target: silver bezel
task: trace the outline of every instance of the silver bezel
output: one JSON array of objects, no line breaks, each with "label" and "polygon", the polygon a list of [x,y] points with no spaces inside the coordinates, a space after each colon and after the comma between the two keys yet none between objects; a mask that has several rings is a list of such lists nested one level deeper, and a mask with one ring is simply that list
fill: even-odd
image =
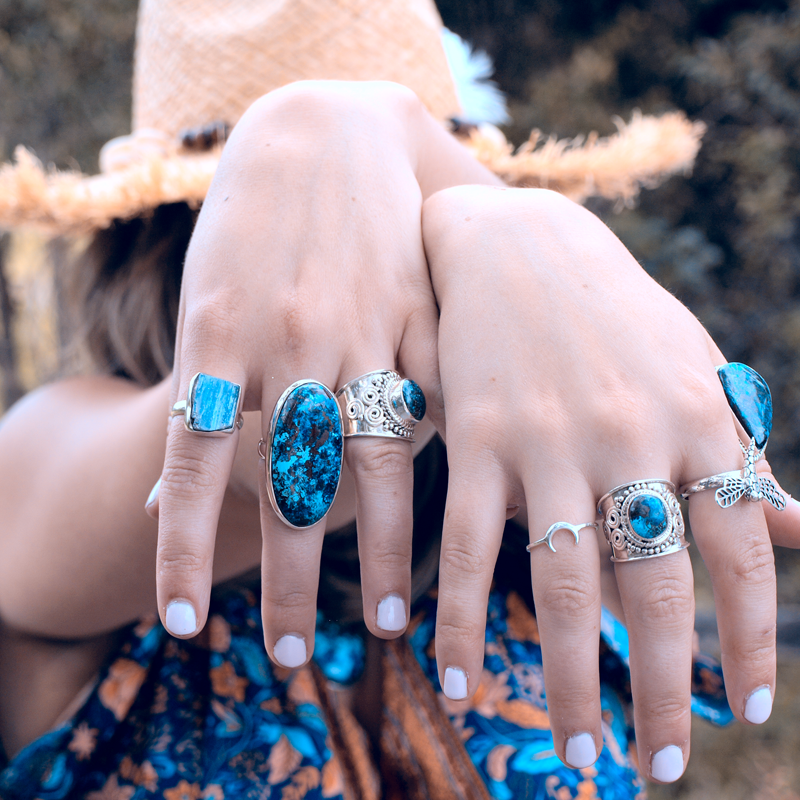
[{"label": "silver bezel", "polygon": [[[183,416],[183,421],[185,429],[191,433],[198,434],[209,437],[221,437],[229,435],[242,428],[243,418],[241,412],[243,397],[242,387],[234,382],[212,376],[208,373],[197,372],[190,380],[187,393],[187,399],[184,403]],[[225,381],[238,388],[238,397],[236,410],[234,416],[234,422],[232,426],[218,431],[208,431],[200,430],[192,426],[191,421],[192,411],[194,400],[194,393],[197,381],[201,375]]]},{"label": "silver bezel", "polygon": [[270,421],[269,431],[265,446],[264,458],[265,466],[265,480],[270,504],[278,517],[290,529],[301,531],[307,530],[313,527],[323,520],[334,504],[340,486],[343,463],[343,437],[339,455],[340,467],[335,492],[328,509],[321,519],[308,526],[297,526],[290,522],[284,515],[280,509],[275,496],[272,480],[272,446],[276,422],[280,411],[291,393],[300,386],[311,384],[321,387],[334,402],[339,418],[340,425],[344,435],[344,429],[340,407],[336,397],[330,388],[320,382],[313,379],[303,379],[295,382],[285,389],[275,404]]}]

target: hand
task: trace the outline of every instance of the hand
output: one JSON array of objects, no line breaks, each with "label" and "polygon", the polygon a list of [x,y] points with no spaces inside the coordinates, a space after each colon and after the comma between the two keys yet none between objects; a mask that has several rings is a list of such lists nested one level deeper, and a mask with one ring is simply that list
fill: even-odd
[{"label": "hand", "polygon": [[[487,596],[507,514],[526,507],[532,542],[557,521],[591,522],[598,498],[617,485],[647,478],[670,479],[675,485],[742,466],[734,419],[713,367],[726,361],[696,319],[672,296],[650,279],[610,231],[593,214],[548,191],[459,187],[432,195],[423,208],[423,238],[440,309],[439,352],[450,474],[441,559],[436,644],[440,676],[446,694],[466,696],[476,690],[481,674]],[[615,565],[631,645],[631,672],[639,762],[646,776],[663,782],[677,779],[689,756],[691,663],[694,607],[692,574],[688,553]],[[544,547],[533,548],[530,559],[551,725],[558,755],[573,766],[589,766],[602,748],[598,662],[600,619],[600,558],[608,558],[588,528],[577,546],[568,531],[555,535],[556,554]],[[738,719],[760,721],[774,694],[776,598],[772,549],[762,503],[741,502],[723,511],[708,491],[690,498],[693,537],[710,571],[716,597],[723,663],[730,705]],[[790,504],[781,520],[781,537],[800,540],[798,504]]]},{"label": "hand", "polygon": [[[228,143],[189,247],[183,279],[172,402],[186,397],[190,378],[199,371],[242,385],[245,411],[261,411],[264,439],[273,407],[284,390],[297,380],[311,378],[333,389],[371,370],[394,368],[423,387],[432,420],[442,416],[436,354],[437,313],[421,241],[420,217],[423,194],[459,180],[492,180],[430,117],[410,91],[390,83],[350,83],[298,83],[265,96],[245,114]],[[207,613],[217,524],[240,434],[221,439],[192,434],[175,419],[171,420],[159,497],[158,604],[162,620],[174,634],[191,636],[203,627]],[[410,594],[412,453],[409,443],[395,439],[354,439],[345,442],[345,456],[355,484],[365,622],[377,636],[396,637],[405,627]],[[264,464],[260,464],[262,542],[262,606],[267,653],[285,667],[299,666],[311,657],[324,520],[303,531],[292,530],[278,519],[266,499]],[[399,598],[404,608],[381,628],[378,606],[387,597]]]}]

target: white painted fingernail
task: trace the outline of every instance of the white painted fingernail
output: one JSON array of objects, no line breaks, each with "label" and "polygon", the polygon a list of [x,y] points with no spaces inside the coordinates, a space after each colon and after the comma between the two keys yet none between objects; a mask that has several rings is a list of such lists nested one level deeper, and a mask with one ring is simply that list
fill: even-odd
[{"label": "white painted fingernail", "polygon": [[280,638],[273,647],[273,656],[278,663],[287,668],[295,668],[304,664],[307,659],[307,651],[305,641],[302,637],[290,634],[287,634]]},{"label": "white painted fingernail", "polygon": [[764,686],[757,689],[747,698],[744,711],[744,716],[747,721],[754,724],[760,724],[766,721],[769,717],[771,713],[773,702],[771,691],[768,686]]},{"label": "white painted fingernail", "polygon": [[384,631],[401,631],[405,629],[407,622],[405,606],[403,601],[400,597],[393,595],[389,595],[381,600],[377,609],[377,626]]},{"label": "white painted fingernail", "polygon": [[145,504],[145,508],[147,508],[153,504],[157,500],[159,493],[161,481],[160,477],[153,487],[149,495]]},{"label": "white painted fingernail", "polygon": [[669,745],[653,755],[651,763],[651,776],[658,781],[666,783],[670,783],[680,778],[684,771],[683,753],[679,747],[674,745]]},{"label": "white painted fingernail", "polygon": [[455,667],[447,667],[445,671],[443,690],[446,697],[453,700],[461,700],[466,698],[468,693],[467,686],[467,678],[466,674],[462,669]]},{"label": "white painted fingernail", "polygon": [[195,632],[197,627],[197,620],[195,611],[192,605],[186,601],[173,601],[167,606],[165,618],[166,627],[171,634],[178,636],[182,636],[191,634]]},{"label": "white painted fingernail", "polygon": [[568,765],[576,769],[580,769],[588,767],[595,763],[597,759],[597,755],[595,743],[593,736],[589,733],[579,733],[567,739],[565,757]]}]

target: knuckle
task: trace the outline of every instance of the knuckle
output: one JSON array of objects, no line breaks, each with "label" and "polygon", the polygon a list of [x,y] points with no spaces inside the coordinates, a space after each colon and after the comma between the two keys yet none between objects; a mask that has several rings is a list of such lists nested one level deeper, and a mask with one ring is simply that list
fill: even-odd
[{"label": "knuckle", "polygon": [[357,478],[372,479],[384,482],[389,482],[398,479],[407,479],[413,475],[413,462],[409,448],[405,443],[400,443],[402,449],[392,446],[381,445],[363,448],[354,461],[354,469]]},{"label": "knuckle", "polygon": [[457,575],[471,579],[482,577],[487,570],[486,558],[475,547],[473,543],[461,537],[452,537],[442,546],[441,557],[441,570],[450,575]]},{"label": "knuckle", "polygon": [[450,649],[467,652],[483,640],[484,634],[483,628],[479,625],[471,625],[461,621],[438,619],[435,636],[437,644],[437,652],[443,645]]},{"label": "knuckle", "polygon": [[162,481],[159,496],[162,502],[164,498],[171,496],[177,496],[190,499],[202,498],[207,496],[214,488],[216,481],[216,471],[210,467],[202,458],[192,457],[181,457],[177,455],[166,463],[162,475]]},{"label": "knuckle", "polygon": [[775,578],[775,566],[772,546],[768,539],[760,536],[754,541],[742,542],[741,550],[735,555],[725,572],[728,580],[732,582],[737,588],[753,587],[774,582]]},{"label": "knuckle", "polygon": [[272,301],[273,319],[276,335],[276,341],[280,342],[285,353],[302,357],[319,348],[319,342],[329,340],[329,331],[335,329],[330,323],[325,312],[326,304],[318,301],[313,292],[305,292],[300,286],[294,285],[276,293]]},{"label": "knuckle", "polygon": [[694,617],[694,597],[691,585],[685,580],[678,576],[666,574],[662,574],[651,577],[647,584],[647,590],[639,599],[638,603],[637,614],[645,624],[652,624],[670,626],[685,624],[692,625]]},{"label": "knuckle", "polygon": [[560,580],[547,580],[536,594],[542,608],[556,611],[561,615],[565,615],[572,620],[584,618],[596,612],[599,600],[596,594],[589,591],[577,581],[572,578]]},{"label": "knuckle", "polygon": [[652,720],[656,720],[660,723],[675,726],[685,721],[690,716],[690,700],[674,693],[666,694],[657,694],[650,692],[645,692],[640,696],[636,695],[634,701],[642,711],[644,716]]},{"label": "knuckle", "polygon": [[773,625],[762,630],[759,636],[737,637],[723,646],[723,652],[726,657],[748,669],[760,670],[765,668],[770,669],[774,666],[776,655],[776,640],[777,626]]},{"label": "knuckle", "polygon": [[160,544],[158,554],[158,574],[161,579],[171,575],[178,575],[182,576],[201,573],[207,570],[210,564],[210,558],[205,554],[187,549],[183,543],[179,549],[177,543],[166,546]]},{"label": "knuckle", "polygon": [[380,549],[369,555],[369,563],[371,569],[376,569],[382,573],[388,572],[395,573],[402,571],[410,571],[411,559],[411,552],[401,552],[396,549]]},{"label": "knuckle", "polygon": [[276,607],[291,612],[304,612],[316,604],[316,597],[313,593],[300,589],[296,589],[281,591],[276,588],[267,590],[265,586],[264,594],[264,598],[270,606]]},{"label": "knuckle", "polygon": [[215,345],[236,340],[238,333],[241,314],[241,298],[236,298],[232,292],[224,288],[219,288],[206,296],[195,300],[187,310],[184,332],[184,338],[193,344],[201,342],[204,344],[211,343]]}]

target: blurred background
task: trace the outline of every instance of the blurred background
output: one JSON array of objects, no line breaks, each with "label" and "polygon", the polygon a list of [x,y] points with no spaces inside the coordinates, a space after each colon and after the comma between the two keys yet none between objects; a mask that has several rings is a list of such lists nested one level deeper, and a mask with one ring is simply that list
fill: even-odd
[{"label": "blurred background", "polygon": [[[712,0],[438,0],[445,24],[494,58],[497,84],[507,93],[512,122],[503,129],[513,143],[522,143],[533,128],[561,137],[614,132],[614,116],[628,120],[635,109],[654,114],[679,108],[709,127],[692,176],[675,177],[657,190],[643,192],[635,208],[616,209],[600,200],[587,203],[616,232],[644,267],[698,316],[729,359],[750,363],[772,387],[776,418],[769,459],[787,491],[800,493],[800,196],[800,1]],[[4,0],[0,5],[0,156],[5,162],[20,142],[30,146],[45,163],[95,173],[99,149],[109,138],[130,132],[130,95],[136,0]],[[773,800],[800,799],[800,553],[777,551],[780,662],[775,712],[770,722],[758,728],[736,724],[721,730],[697,721],[687,775],[673,786],[651,788],[650,798],[711,798]],[[59,354],[69,338],[68,325],[59,313],[59,267],[82,242],[63,241],[47,244],[31,233],[0,236],[0,413],[28,390],[70,368]],[[711,588],[693,547],[698,599],[697,625],[704,649],[718,654]]]}]

